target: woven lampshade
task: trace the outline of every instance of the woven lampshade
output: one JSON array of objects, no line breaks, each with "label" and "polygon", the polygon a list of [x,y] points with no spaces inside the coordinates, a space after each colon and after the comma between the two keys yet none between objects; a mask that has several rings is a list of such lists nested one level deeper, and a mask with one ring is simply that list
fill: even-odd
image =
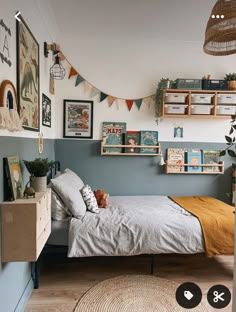
[{"label": "woven lampshade", "polygon": [[236,53],[236,0],[218,0],[214,6],[210,15],[206,29],[205,36],[205,40],[203,48],[204,52],[208,54],[215,55],[227,55]]}]

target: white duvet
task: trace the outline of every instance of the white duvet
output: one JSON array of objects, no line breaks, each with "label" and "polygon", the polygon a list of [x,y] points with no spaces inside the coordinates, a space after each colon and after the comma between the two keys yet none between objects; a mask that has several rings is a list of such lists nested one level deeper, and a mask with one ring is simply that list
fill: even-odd
[{"label": "white duvet", "polygon": [[123,256],[145,254],[175,253],[188,254],[200,253],[205,251],[203,237],[201,227],[198,219],[182,208],[166,196],[114,196],[109,198],[109,208],[101,210],[99,214],[87,212],[82,220],[72,218],[70,223],[68,257],[110,256]]}]

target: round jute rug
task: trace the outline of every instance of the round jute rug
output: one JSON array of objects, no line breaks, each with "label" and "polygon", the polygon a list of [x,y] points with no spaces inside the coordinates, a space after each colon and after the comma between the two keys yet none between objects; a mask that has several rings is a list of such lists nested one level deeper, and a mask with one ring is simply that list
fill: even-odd
[{"label": "round jute rug", "polygon": [[[183,312],[190,311],[180,307],[176,301],[175,296],[175,292],[179,285],[171,281],[147,275],[125,275],[105,280],[96,285],[86,292],[84,296],[79,301],[74,311],[75,312],[155,312]],[[192,312],[206,312],[207,308],[205,304],[201,302],[196,308],[191,309]]]}]

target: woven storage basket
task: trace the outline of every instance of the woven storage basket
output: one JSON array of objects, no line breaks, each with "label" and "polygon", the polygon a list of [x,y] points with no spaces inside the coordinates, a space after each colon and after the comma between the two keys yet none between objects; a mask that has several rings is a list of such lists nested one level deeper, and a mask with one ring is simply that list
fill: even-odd
[{"label": "woven storage basket", "polygon": [[45,192],[47,188],[47,178],[46,176],[42,177],[37,177],[31,176],[30,179],[30,185],[35,191],[36,192]]}]

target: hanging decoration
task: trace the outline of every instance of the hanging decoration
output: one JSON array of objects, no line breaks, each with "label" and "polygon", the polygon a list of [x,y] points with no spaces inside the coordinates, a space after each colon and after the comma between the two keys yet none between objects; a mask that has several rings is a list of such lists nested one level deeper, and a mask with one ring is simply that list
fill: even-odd
[{"label": "hanging decoration", "polygon": [[70,67],[68,78],[69,79],[74,76],[76,76],[75,83],[75,87],[78,87],[82,82],[85,94],[90,94],[88,95],[92,98],[96,96],[100,93],[99,100],[99,102],[104,102],[102,101],[106,100],[110,109],[113,104],[115,101],[117,105],[117,109],[119,109],[122,103],[125,103],[129,111],[132,109],[134,102],[139,111],[143,103],[147,105],[149,109],[153,103],[154,105],[155,99],[154,95],[151,95],[143,98],[133,99],[128,99],[115,97],[111,95],[105,93],[95,87],[82,77],[76,69],[70,63],[62,52],[60,52],[60,59],[62,60],[66,60]]}]

